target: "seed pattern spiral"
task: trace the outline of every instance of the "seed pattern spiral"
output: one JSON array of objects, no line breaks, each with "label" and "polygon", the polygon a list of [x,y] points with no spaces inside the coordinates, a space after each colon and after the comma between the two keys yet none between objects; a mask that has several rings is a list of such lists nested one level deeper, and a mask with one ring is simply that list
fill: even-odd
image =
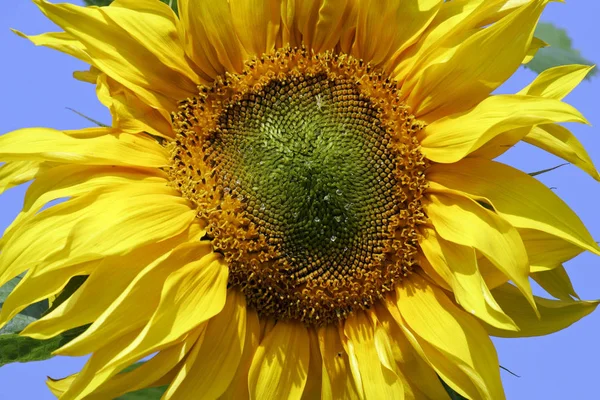
[{"label": "seed pattern spiral", "polygon": [[172,162],[168,170],[172,182],[197,208],[199,218],[207,222],[207,239],[229,262],[229,286],[240,288],[250,305],[262,315],[278,319],[293,319],[316,325],[331,323],[344,318],[355,310],[369,308],[397,285],[416,265],[418,225],[425,223],[420,200],[426,185],[425,174],[426,165],[415,136],[423,127],[402,102],[398,84],[359,60],[333,53],[312,54],[301,48],[283,48],[248,62],[242,75],[228,75],[209,87],[202,87],[197,97],[183,101],[173,119],[178,135],[170,144]]}]

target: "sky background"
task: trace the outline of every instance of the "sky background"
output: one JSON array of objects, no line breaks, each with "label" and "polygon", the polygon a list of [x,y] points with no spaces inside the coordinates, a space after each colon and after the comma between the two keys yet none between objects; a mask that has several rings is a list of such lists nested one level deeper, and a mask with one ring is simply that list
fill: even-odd
[{"label": "sky background", "polygon": [[[89,122],[65,108],[70,107],[102,122],[111,123],[109,113],[97,100],[93,85],[73,80],[71,71],[87,69],[84,64],[68,56],[46,48],[39,48],[10,32],[9,27],[31,34],[59,30],[28,0],[15,0],[4,6],[0,16],[0,128],[0,134],[24,127],[44,126],[60,129],[75,129],[90,126]],[[520,379],[502,371],[502,377],[508,399],[599,399],[598,378],[600,312],[596,312],[567,329],[545,337],[517,339],[495,339],[501,365],[518,374]],[[84,365],[85,359],[58,357],[51,360],[24,364],[13,364],[0,367],[0,400],[42,400],[54,398],[47,389],[44,382],[47,376],[58,378],[77,372]],[[541,20],[554,23],[567,29],[576,47],[589,59],[600,63],[599,25],[600,3],[596,0],[572,0],[565,4],[550,3]],[[554,187],[557,194],[569,204],[582,219],[596,239],[600,241],[600,221],[599,214],[600,184],[574,166],[568,165],[539,177],[547,186]],[[580,110],[591,121],[592,127],[569,124],[569,127],[585,146],[593,160],[600,166],[600,76],[581,84],[566,100]],[[565,265],[576,290],[583,299],[600,299],[600,258],[589,254],[583,254]],[[520,144],[500,159],[527,172],[537,171],[562,163],[559,159],[526,144]],[[17,214],[22,204],[25,187],[17,187],[0,196],[0,231],[4,229]],[[535,77],[534,73],[521,68],[499,91],[507,93],[518,91]]]}]

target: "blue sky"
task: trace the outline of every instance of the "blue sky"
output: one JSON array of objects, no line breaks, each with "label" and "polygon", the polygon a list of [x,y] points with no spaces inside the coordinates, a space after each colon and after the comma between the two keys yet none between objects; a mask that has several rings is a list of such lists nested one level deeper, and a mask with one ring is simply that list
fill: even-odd
[{"label": "blue sky", "polygon": [[[39,48],[11,33],[9,28],[15,28],[31,34],[57,30],[28,0],[13,0],[0,14],[0,92],[0,134],[24,127],[44,126],[62,129],[74,129],[89,126],[89,122],[66,109],[72,108],[103,122],[110,123],[110,116],[97,100],[92,85],[73,80],[71,71],[85,69],[84,64],[60,53],[44,48]],[[519,339],[495,339],[501,364],[522,377],[516,378],[503,371],[502,375],[508,399],[599,399],[597,361],[600,355],[597,339],[600,331],[600,312],[596,312],[568,329],[546,337]],[[79,371],[85,360],[59,357],[48,361],[23,364],[12,364],[0,368],[0,399],[53,399],[44,384],[45,376],[60,377]],[[593,0],[572,0],[565,4],[551,3],[541,19],[566,28],[578,49],[588,58],[600,62],[599,28],[600,2]],[[595,238],[600,240],[600,221],[599,214],[600,184],[575,167],[569,165],[539,177],[543,182],[554,189],[581,217]],[[590,81],[586,81],[565,100],[578,108],[592,123],[593,127],[568,125],[587,149],[592,159],[600,166],[600,76]],[[584,254],[565,265],[582,299],[600,299],[600,259],[590,254]],[[561,160],[523,143],[508,152],[501,160],[528,172],[535,171],[558,165]],[[0,198],[0,230],[4,229],[19,211],[25,189],[21,187],[10,190]],[[522,88],[536,76],[529,71],[521,69],[502,87],[501,92],[514,92]]]}]

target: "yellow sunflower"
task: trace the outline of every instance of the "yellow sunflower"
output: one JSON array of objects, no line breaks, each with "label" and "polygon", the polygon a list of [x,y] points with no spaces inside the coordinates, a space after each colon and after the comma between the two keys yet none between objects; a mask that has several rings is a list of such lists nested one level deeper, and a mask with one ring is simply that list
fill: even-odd
[{"label": "yellow sunflower", "polygon": [[[31,303],[58,295],[74,276],[88,277],[67,300],[21,333],[42,340],[90,324],[85,331],[55,354],[91,357],[80,373],[48,384],[59,399],[111,399],[140,388],[169,385],[162,399],[448,399],[442,381],[467,399],[504,399],[497,356],[489,335],[508,337],[544,335],[566,327],[594,310],[598,302],[577,300],[561,264],[586,250],[600,255],[600,249],[577,216],[554,193],[528,174],[491,160],[522,139],[559,156],[600,179],[585,150],[561,122],[587,122],[577,110],[561,101],[591,70],[586,65],[551,68],[516,95],[490,95],[543,44],[532,36],[540,15],[549,0],[178,0],[179,16],[159,0],[117,0],[109,7],[84,7],[33,0],[64,32],[27,36],[33,43],[54,48],[89,63],[89,71],[75,73],[75,78],[95,84],[99,99],[112,111],[112,125],[67,132],[44,128],[23,129],[0,136],[4,188],[31,180],[22,211],[0,241],[0,284],[28,271],[1,309],[0,326]],[[548,290],[556,300],[532,296],[530,276]],[[123,370],[148,356],[153,356],[136,370]],[[41,210],[49,201],[66,198],[63,202]]]}]

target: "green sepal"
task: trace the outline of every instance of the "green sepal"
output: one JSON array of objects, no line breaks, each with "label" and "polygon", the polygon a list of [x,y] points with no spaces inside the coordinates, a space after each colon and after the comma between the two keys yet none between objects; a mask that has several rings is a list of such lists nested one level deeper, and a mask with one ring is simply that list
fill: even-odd
[{"label": "green sepal", "polygon": [[533,177],[536,176],[552,171],[561,167],[570,164],[568,163],[563,163],[556,166],[549,168],[533,172],[527,174]]},{"label": "green sepal", "polygon": [[[540,48],[535,56],[525,67],[539,73],[552,67],[563,65],[575,64],[594,65],[592,61],[588,60],[581,55],[579,51],[573,48],[572,41],[565,30],[557,27],[550,23],[539,23],[535,32],[535,36],[547,43],[550,47]],[[587,75],[586,80],[596,74],[596,68]]]}]

